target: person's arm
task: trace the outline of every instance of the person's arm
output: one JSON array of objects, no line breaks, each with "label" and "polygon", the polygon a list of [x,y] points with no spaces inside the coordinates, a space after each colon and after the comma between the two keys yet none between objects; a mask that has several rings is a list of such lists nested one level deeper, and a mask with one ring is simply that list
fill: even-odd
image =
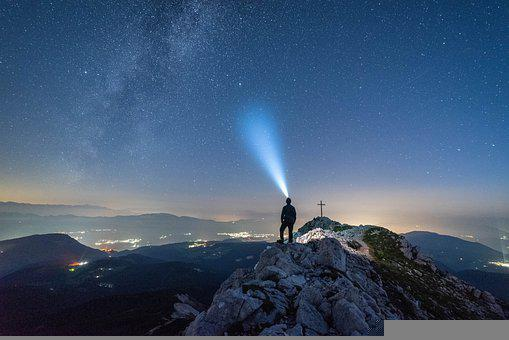
[{"label": "person's arm", "polygon": [[283,207],[281,214],[281,223],[283,223],[283,221],[285,213],[285,207]]}]

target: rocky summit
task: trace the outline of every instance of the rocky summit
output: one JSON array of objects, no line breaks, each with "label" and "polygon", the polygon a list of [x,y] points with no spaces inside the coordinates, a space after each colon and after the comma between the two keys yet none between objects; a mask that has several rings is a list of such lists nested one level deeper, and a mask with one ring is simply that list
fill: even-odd
[{"label": "rocky summit", "polygon": [[348,226],[324,217],[309,222],[296,233],[296,244],[273,244],[263,251],[254,269],[237,269],[218,289],[209,308],[199,313],[184,331],[186,335],[383,335],[383,319],[502,319],[506,317],[502,308],[490,293],[483,292],[436,268],[430,259],[425,257],[402,237],[383,228],[374,226]]}]

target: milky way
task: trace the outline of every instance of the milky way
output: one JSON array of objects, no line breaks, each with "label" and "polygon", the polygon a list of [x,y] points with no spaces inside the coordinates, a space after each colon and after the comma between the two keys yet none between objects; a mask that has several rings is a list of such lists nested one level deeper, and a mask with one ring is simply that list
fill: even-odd
[{"label": "milky way", "polygon": [[350,1],[129,1],[25,2],[3,1],[0,7],[0,200],[103,204],[119,208],[173,212],[205,217],[257,217],[277,211],[281,202],[280,194],[242,145],[242,131],[237,130],[240,113],[255,103],[271,106],[281,129],[286,165],[285,174],[301,216],[316,215],[316,200],[325,199],[329,215],[345,221],[402,224],[445,223],[436,216],[451,218],[473,214],[504,224],[508,221],[509,191],[508,83],[509,9],[505,1],[485,1],[475,4]]}]

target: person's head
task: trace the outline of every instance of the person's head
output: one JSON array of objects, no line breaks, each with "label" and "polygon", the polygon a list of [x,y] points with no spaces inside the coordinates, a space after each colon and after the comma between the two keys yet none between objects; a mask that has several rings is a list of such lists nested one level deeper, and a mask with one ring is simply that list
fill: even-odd
[{"label": "person's head", "polygon": [[286,200],[287,205],[288,204],[291,204],[291,199],[288,197]]}]

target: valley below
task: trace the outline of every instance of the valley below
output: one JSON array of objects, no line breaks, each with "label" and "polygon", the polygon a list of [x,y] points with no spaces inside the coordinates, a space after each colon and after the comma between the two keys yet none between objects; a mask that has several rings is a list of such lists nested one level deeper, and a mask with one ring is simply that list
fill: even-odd
[{"label": "valley below", "polygon": [[[240,334],[244,335],[273,334],[366,334],[384,333],[379,323],[386,319],[489,319],[506,318],[508,298],[505,288],[509,282],[509,270],[489,263],[503,260],[502,254],[483,245],[444,235],[418,232],[400,236],[377,226],[353,226],[336,222],[324,217],[309,221],[295,233],[298,244],[274,246],[273,241],[229,229],[223,233],[226,239],[211,241],[200,239],[184,242],[100,250],[90,247],[68,234],[35,235],[0,242],[0,335],[117,335]],[[245,319],[225,321],[214,314],[220,299],[231,299],[228,294],[238,294],[232,310],[251,300],[253,310],[248,310]],[[322,308],[306,286],[336,294],[353,294],[344,302],[324,296]],[[333,318],[334,313],[346,313],[358,321],[357,329],[347,329]],[[320,250],[326,239],[332,242],[329,250]],[[365,305],[371,298],[376,305],[368,309]],[[269,323],[282,326],[267,329]],[[256,314],[263,304],[264,314]],[[315,325],[307,324],[317,318]],[[304,303],[304,296],[311,301]]]}]

